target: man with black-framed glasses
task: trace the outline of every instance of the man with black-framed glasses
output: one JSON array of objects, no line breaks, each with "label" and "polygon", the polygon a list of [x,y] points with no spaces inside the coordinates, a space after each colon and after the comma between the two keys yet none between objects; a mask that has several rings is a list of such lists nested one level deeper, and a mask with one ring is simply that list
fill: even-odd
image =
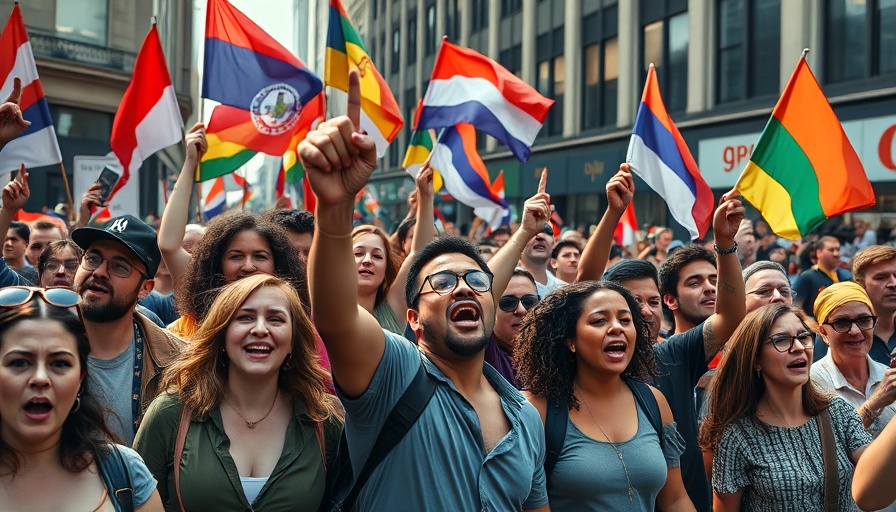
[{"label": "man with black-framed glasses", "polygon": [[523,247],[542,227],[550,214],[549,198],[543,189],[526,203],[520,231],[486,264],[470,241],[454,237],[439,238],[418,251],[408,273],[406,289],[407,317],[418,346],[381,328],[373,316],[357,305],[357,276],[351,246],[352,213],[355,195],[365,186],[377,164],[374,141],[360,130],[360,79],[355,71],[349,76],[348,115],[322,122],[300,145],[299,153],[311,187],[317,197],[316,227],[308,263],[309,286],[316,327],[327,349],[337,390],[346,412],[345,437],[354,469],[358,471],[370,454],[391,410],[414,380],[421,366],[429,379],[435,380],[435,391],[416,420],[361,488],[354,510],[549,510],[543,467],[545,452],[542,422],[535,408],[494,369],[484,363],[484,351],[494,326],[496,302],[507,285]]},{"label": "man with black-framed glasses", "polygon": [[155,230],[135,217],[126,215],[109,220],[102,228],[84,227],[72,231],[72,240],[85,251],[74,276],[74,288],[81,298],[80,306],[91,349],[88,361],[90,368],[89,392],[98,398],[109,412],[107,423],[128,445],[132,444],[142,414],[159,391],[158,383],[162,370],[175,360],[185,343],[135,310],[138,300],[146,296],[153,289],[153,278],[161,261]]}]

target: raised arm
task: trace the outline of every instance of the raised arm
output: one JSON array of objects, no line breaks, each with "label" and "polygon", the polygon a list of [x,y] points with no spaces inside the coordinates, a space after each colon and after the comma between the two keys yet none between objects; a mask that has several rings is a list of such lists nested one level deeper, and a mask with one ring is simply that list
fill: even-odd
[{"label": "raised arm", "polygon": [[[15,216],[27,201],[30,195],[28,180],[28,175],[23,164],[20,168],[15,179],[7,184],[2,191],[2,207],[0,207],[0,232],[5,237]],[[15,271],[8,267],[4,259],[0,257],[0,287],[15,286],[27,284]]]},{"label": "raised arm", "polygon": [[896,472],[896,421],[890,421],[877,438],[865,449],[856,466],[852,484],[852,493],[857,505],[863,510],[876,510],[884,508],[896,500],[896,488],[893,484],[893,476]]},{"label": "raised arm", "polygon": [[352,219],[355,196],[366,184],[376,165],[376,149],[371,138],[360,132],[360,89],[358,72],[353,70],[349,75],[348,114],[321,123],[299,146],[299,154],[311,187],[317,198],[316,225],[308,263],[308,278],[315,325],[326,346],[334,377],[343,392],[350,397],[359,396],[366,390],[383,355],[385,343],[384,333],[375,318],[358,305],[358,287],[351,241]]},{"label": "raised arm", "polygon": [[606,268],[613,240],[615,229],[625,210],[632,201],[634,192],[634,182],[627,163],[622,163],[618,172],[608,181],[606,188],[608,207],[598,224],[596,231],[590,237],[580,259],[576,278],[576,282],[600,279]]},{"label": "raised arm", "polygon": [[493,274],[492,294],[497,301],[503,294],[518,263],[522,252],[529,241],[540,232],[550,217],[550,197],[546,192],[547,169],[542,174],[537,193],[525,202],[520,227],[503,247],[489,260],[488,265]]},{"label": "raised arm", "polygon": [[[715,312],[710,318],[713,336],[706,337],[705,351],[707,360],[711,359],[728,339],[746,315],[745,296],[745,287],[740,263],[736,251],[726,254],[717,254],[717,275]],[[735,246],[735,237],[744,215],[744,208],[735,190],[724,194],[713,218],[713,232],[717,249],[723,251],[729,250]]]},{"label": "raised arm", "polygon": [[16,138],[24,132],[31,123],[24,119],[19,103],[21,95],[21,81],[19,77],[15,77],[12,91],[4,103],[0,104],[0,152],[4,148],[6,144]]},{"label": "raised arm", "polygon": [[190,130],[185,139],[186,158],[162,216],[158,237],[159,248],[170,273],[173,282],[176,286],[190,260],[190,254],[183,249],[182,245],[187,223],[189,222],[189,208],[194,182],[195,170],[201,157],[207,149],[204,124],[197,123]]},{"label": "raised arm", "polygon": [[414,235],[411,252],[404,260],[391,287],[387,294],[386,300],[398,319],[406,319],[408,306],[406,300],[405,289],[408,273],[415,254],[421,249],[433,241],[435,232],[434,223],[434,204],[433,171],[427,163],[419,172],[416,178],[416,190],[417,194],[416,209],[416,215],[417,221],[414,227]]}]

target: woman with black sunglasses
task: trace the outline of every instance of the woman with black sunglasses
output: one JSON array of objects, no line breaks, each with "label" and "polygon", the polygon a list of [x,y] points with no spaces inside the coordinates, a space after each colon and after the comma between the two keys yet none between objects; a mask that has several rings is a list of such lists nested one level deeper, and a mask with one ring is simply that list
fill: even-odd
[{"label": "woman with black sunglasses", "polygon": [[532,309],[539,300],[535,279],[527,270],[517,267],[514,271],[506,288],[499,298],[495,321],[495,326],[485,351],[485,361],[494,367],[506,380],[517,388],[521,389],[512,360],[512,356],[516,338],[522,327],[522,323],[528,311]]},{"label": "woman with black sunglasses", "polygon": [[829,347],[828,353],[812,365],[811,378],[824,390],[839,395],[852,405],[862,417],[864,426],[875,438],[896,414],[893,403],[896,399],[896,369],[891,369],[871,359],[869,352],[871,348],[876,319],[870,299],[863,287],[853,281],[837,283],[826,288],[818,294],[814,306],[814,312],[819,324],[820,336]]},{"label": "woman with black sunglasses", "polygon": [[[810,329],[790,307],[779,303],[764,306],[748,314],[728,341],[725,353],[710,387],[709,413],[704,420],[699,439],[706,460],[712,460],[713,510],[717,512],[774,510],[779,511],[849,511],[858,510],[849,490],[855,464],[871,440],[854,408],[841,398],[823,393],[809,377],[815,338]],[[831,467],[836,467],[836,473],[826,477],[824,445],[831,445]],[[839,492],[825,496],[828,484]]]},{"label": "woman with black sunglasses", "polygon": [[[156,489],[156,482],[138,454],[129,448],[112,443],[115,437],[105,424],[100,405],[89,392],[87,359],[90,349],[86,333],[78,311],[78,295],[70,290],[9,287],[0,290],[0,507],[4,510],[114,510],[163,511],[162,504]],[[111,475],[117,474],[126,476],[121,480]]]}]

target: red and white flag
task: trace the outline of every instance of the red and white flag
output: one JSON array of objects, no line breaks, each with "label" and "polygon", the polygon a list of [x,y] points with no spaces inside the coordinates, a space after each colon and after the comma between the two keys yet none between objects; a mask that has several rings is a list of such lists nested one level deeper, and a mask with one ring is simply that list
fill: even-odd
[{"label": "red and white flag", "polygon": [[14,78],[18,76],[21,80],[22,91],[19,103],[24,119],[30,123],[23,133],[4,147],[0,153],[0,174],[18,170],[23,162],[27,168],[39,167],[61,163],[62,159],[48,106],[38,75],[31,47],[19,6],[16,4],[9,19],[0,36],[0,102],[8,97],[13,89]]},{"label": "red and white flag", "polygon": [[183,123],[172,83],[156,27],[154,24],[145,39],[137,58],[131,82],[122,99],[112,127],[111,144],[112,151],[121,163],[123,170],[121,178],[112,193],[123,187],[132,174],[136,174],[145,159],[157,151],[182,141]]},{"label": "red and white flag", "polygon": [[632,246],[636,244],[635,233],[637,230],[637,223],[635,215],[633,200],[626,208],[614,231],[614,240],[616,244],[625,247]]}]

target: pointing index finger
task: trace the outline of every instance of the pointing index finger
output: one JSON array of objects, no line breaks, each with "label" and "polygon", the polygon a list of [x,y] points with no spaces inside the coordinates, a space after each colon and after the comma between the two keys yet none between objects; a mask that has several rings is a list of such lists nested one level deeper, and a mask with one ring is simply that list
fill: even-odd
[{"label": "pointing index finger", "polygon": [[548,172],[548,168],[544,167],[542,171],[541,177],[539,183],[537,193],[541,194],[546,192],[546,187]]},{"label": "pointing index finger", "polygon": [[353,69],[349,72],[348,100],[347,103],[347,115],[350,121],[353,123],[355,131],[360,131],[361,94],[360,87],[360,76],[357,70]]}]

